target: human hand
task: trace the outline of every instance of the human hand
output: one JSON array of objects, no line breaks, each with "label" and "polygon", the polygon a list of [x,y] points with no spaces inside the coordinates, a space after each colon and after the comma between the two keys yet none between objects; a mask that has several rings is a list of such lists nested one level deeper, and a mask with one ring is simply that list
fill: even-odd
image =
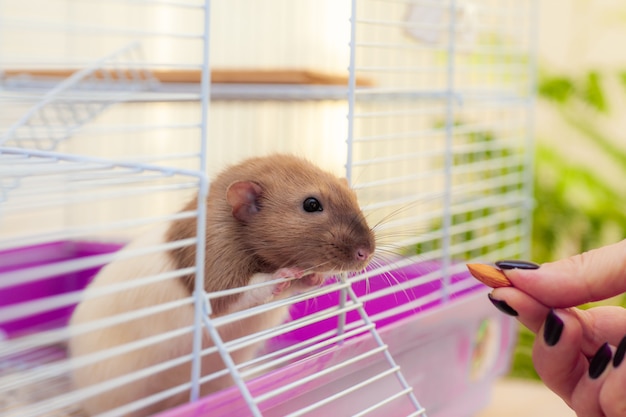
[{"label": "human hand", "polygon": [[[555,262],[543,264],[539,269],[527,269],[537,267],[530,263],[505,261],[499,265],[514,286],[495,289],[489,296],[496,307],[510,315],[516,315],[520,322],[538,335],[533,346],[533,362],[538,373],[546,385],[559,396],[581,417],[626,417],[626,365],[622,365],[626,344],[626,309],[619,307],[599,307],[583,310],[573,307],[587,302],[601,300],[626,292],[626,240],[621,242]],[[516,269],[504,269],[516,265]]]}]

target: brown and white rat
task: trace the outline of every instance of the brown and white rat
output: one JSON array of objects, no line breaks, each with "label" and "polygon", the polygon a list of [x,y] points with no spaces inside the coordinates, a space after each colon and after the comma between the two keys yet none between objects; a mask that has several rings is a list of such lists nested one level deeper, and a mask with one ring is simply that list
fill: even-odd
[{"label": "brown and white rat", "polygon": [[[285,279],[279,283],[211,300],[212,318],[263,304],[321,284],[329,276],[342,271],[358,271],[365,267],[375,251],[375,239],[357,203],[356,195],[349,187],[347,181],[322,170],[306,160],[290,155],[278,154],[246,160],[226,169],[212,182],[207,200],[206,232],[205,291],[213,292],[279,279]],[[194,307],[190,304],[174,309],[71,337],[69,344],[70,355],[74,358],[190,326],[194,323]],[[180,279],[168,280],[82,301],[73,314],[70,325],[79,325],[103,318],[189,297],[193,290],[194,275]],[[73,372],[75,387],[82,388],[192,353],[192,332],[77,368]],[[104,267],[87,289],[87,293],[99,288],[169,271],[195,266],[195,246],[126,259],[118,259]],[[191,365],[189,361],[145,378],[121,385],[83,401],[84,410],[92,415],[147,397],[190,381]],[[222,339],[228,341],[274,327],[287,318],[287,308],[279,308],[218,327]],[[194,237],[196,233],[195,217],[171,222],[130,243],[126,250]],[[188,401],[189,389],[130,414],[134,417],[148,415]],[[217,353],[202,358],[202,375],[208,375],[225,367]],[[201,396],[233,384],[230,375],[209,381],[201,386]],[[230,352],[235,363],[243,363],[253,358],[259,343]],[[203,334],[203,348],[214,346],[206,330]],[[194,210],[198,202],[194,197],[184,210]]]}]

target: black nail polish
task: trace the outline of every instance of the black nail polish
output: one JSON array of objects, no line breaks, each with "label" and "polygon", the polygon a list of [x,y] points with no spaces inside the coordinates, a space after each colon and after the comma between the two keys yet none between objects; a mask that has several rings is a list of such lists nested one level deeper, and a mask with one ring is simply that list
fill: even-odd
[{"label": "black nail polish", "polygon": [[598,350],[594,356],[591,360],[589,366],[589,376],[591,379],[595,379],[599,377],[604,371],[611,360],[612,354],[611,348],[610,348],[608,343],[604,343]]},{"label": "black nail polish", "polygon": [[541,266],[533,262],[518,260],[500,260],[494,263],[499,268],[504,270],[517,269],[521,269],[532,270],[537,269]]},{"label": "black nail polish", "polygon": [[621,341],[617,347],[615,354],[613,358],[613,367],[616,368],[619,366],[624,358],[626,351],[626,335]]},{"label": "black nail polish", "polygon": [[544,331],[543,335],[545,343],[549,346],[554,346],[559,340],[563,330],[564,324],[562,320],[555,314],[554,310],[551,309],[547,316],[544,326]]},{"label": "black nail polish", "polygon": [[518,316],[518,312],[511,307],[504,301],[493,298],[491,294],[488,294],[488,297],[492,304],[500,311],[510,316]]}]

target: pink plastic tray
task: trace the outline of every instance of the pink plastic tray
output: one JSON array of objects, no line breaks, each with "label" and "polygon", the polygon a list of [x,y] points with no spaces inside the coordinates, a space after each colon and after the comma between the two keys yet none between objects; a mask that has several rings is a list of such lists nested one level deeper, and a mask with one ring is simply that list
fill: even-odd
[{"label": "pink plastic tray", "polygon": [[[363,306],[370,317],[399,305],[417,300],[424,300],[419,306],[397,315],[376,320],[377,328],[419,399],[423,399],[431,417],[471,415],[487,401],[491,380],[507,369],[510,355],[515,341],[515,324],[513,320],[498,313],[485,300],[486,287],[474,280],[466,272],[451,276],[451,283],[459,283],[459,290],[449,294],[448,303],[442,300],[442,283],[438,280],[366,302]],[[3,273],[72,259],[113,252],[121,248],[121,244],[81,241],[63,241],[0,252],[0,283]],[[287,365],[248,382],[249,389],[255,396],[343,361],[372,348],[372,339],[368,332],[325,352]],[[96,267],[69,274],[53,276],[33,283],[26,283],[0,289],[0,307],[83,289],[100,268]],[[221,416],[226,417],[247,416],[251,413],[237,388],[233,387],[161,414],[161,417]],[[351,383],[351,373],[347,370],[311,381],[301,388],[302,394],[284,393],[259,404],[265,416],[279,416],[306,404],[311,393]],[[73,305],[0,324],[0,329],[8,338],[65,326],[73,310]],[[352,285],[355,293],[360,296],[409,280],[413,280],[440,268],[438,262],[421,262],[395,271],[393,276],[375,276]],[[302,341],[336,328],[338,319],[330,318],[273,338],[268,344],[271,350]],[[290,312],[295,319],[339,304],[339,290],[294,305]],[[358,398],[349,398],[342,404],[333,404],[331,408],[317,410],[313,415],[349,415],[353,405],[384,394],[388,386],[379,384],[370,388],[372,393],[360,392]],[[410,411],[409,403],[399,402],[391,415],[402,415]],[[480,340],[486,328],[491,335],[491,349],[485,349]],[[347,313],[346,322],[350,323],[360,318],[356,311]],[[381,366],[379,358],[362,366],[375,368]],[[482,363],[480,372],[476,372],[477,362]]]}]

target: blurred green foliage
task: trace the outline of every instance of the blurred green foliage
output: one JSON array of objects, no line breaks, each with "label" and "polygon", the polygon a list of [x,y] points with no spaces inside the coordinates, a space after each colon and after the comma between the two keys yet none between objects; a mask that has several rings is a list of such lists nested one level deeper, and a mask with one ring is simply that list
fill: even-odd
[{"label": "blurred green foliage", "polygon": [[[626,181],[616,181],[616,185],[607,184],[600,173],[602,166],[594,165],[585,166],[571,161],[563,149],[548,146],[538,139],[536,148],[535,181],[535,194],[536,206],[533,219],[532,259],[540,263],[560,258],[560,249],[565,245],[569,253],[578,253],[610,243],[626,236]],[[602,127],[607,117],[615,116],[612,112],[604,82],[607,77],[616,77],[624,88],[620,93],[626,96],[626,71],[615,74],[602,74],[596,71],[590,71],[579,78],[541,74],[538,89],[539,100],[549,103],[567,125],[583,138],[587,145],[618,169],[621,178],[626,178],[626,152],[624,147],[617,146],[617,141],[603,133]],[[527,378],[538,378],[533,366],[531,356],[534,334],[521,327],[517,346],[514,352],[511,376]],[[626,306],[626,294],[603,303]],[[580,306],[587,309],[591,305]]]},{"label": "blurred green foliage", "polygon": [[[568,151],[569,140],[552,141],[538,138],[535,150],[534,201],[531,260],[541,263],[558,259],[566,254],[579,253],[611,243],[626,236],[626,181],[619,180],[610,185],[601,171],[605,167],[600,164],[582,164],[573,160]],[[597,71],[590,71],[576,77],[558,75],[540,74],[538,86],[538,100],[556,114],[568,129],[576,134],[585,146],[617,168],[619,178],[626,178],[626,147],[617,145],[617,140],[603,132],[603,124],[620,109],[611,107],[605,78],[612,77],[623,87],[620,93],[626,99],[626,71],[607,75]],[[458,166],[484,162],[513,155],[513,150],[505,147],[488,147],[473,150],[472,145],[494,143],[498,140],[497,133],[479,130],[456,136],[469,152],[455,153],[452,164]],[[520,326],[517,345],[514,351],[510,376],[538,379],[532,361],[532,346],[536,335]],[[488,181],[491,177],[520,174],[524,166],[522,160],[515,164],[505,165],[498,171],[481,172],[479,179],[466,175],[452,182]],[[495,208],[490,207],[453,215],[451,221],[452,227],[493,215]],[[511,225],[502,223],[493,225],[490,230],[468,229],[450,236],[452,244],[475,239],[477,235],[505,229]],[[416,252],[421,253],[442,248],[440,238],[417,244]],[[480,258],[498,247],[482,247],[460,254],[467,259]],[[603,303],[626,306],[626,294]],[[522,185],[518,183],[501,188],[500,193],[513,192]],[[438,231],[443,224],[439,221],[430,226]],[[456,121],[455,126],[463,129],[464,121]],[[445,123],[440,121],[435,126],[441,129]],[[586,309],[592,305],[580,306]]]},{"label": "blurred green foliage", "polygon": [[[582,252],[608,243],[611,236],[626,237],[626,181],[617,181],[618,186],[607,184],[598,170],[604,168],[597,164],[586,166],[572,162],[562,149],[547,146],[538,139],[536,150],[535,193],[536,207],[533,219],[533,259],[539,262],[557,259],[559,246],[567,242],[572,253]],[[600,128],[606,119],[599,118],[597,114],[610,115],[607,95],[603,89],[601,76],[597,71],[592,71],[578,79],[542,75],[538,88],[539,98],[553,103],[565,123],[579,134],[593,150],[617,167],[621,176],[626,178],[626,148],[617,146],[617,141],[608,137]],[[626,72],[618,74],[626,88]]]},{"label": "blurred green foliage", "polygon": [[[474,183],[495,180],[508,175],[517,175],[521,176],[524,168],[523,160],[512,158],[517,154],[512,149],[500,146],[496,143],[498,139],[496,134],[488,130],[471,130],[462,135],[457,135],[456,139],[462,141],[457,144],[466,146],[466,152],[454,152],[452,163],[455,166],[477,166],[496,159],[504,159],[511,158],[511,163],[495,168],[473,172],[466,172],[453,178],[453,187],[463,183]],[[521,224],[521,219],[505,220],[482,225],[478,228],[473,227],[457,230],[454,226],[471,224],[480,220],[493,218],[495,213],[503,208],[489,207],[480,208],[451,214],[451,223],[450,244],[454,245],[476,240],[480,236],[500,232],[509,228],[513,222],[517,225]],[[460,259],[471,259],[480,258],[496,250],[520,241],[519,237],[503,241],[499,241],[489,245],[482,245],[468,250],[457,255]],[[419,254],[442,249],[443,243],[441,239],[431,239],[417,244],[411,252]],[[511,182],[489,188],[489,193],[496,191],[502,195],[512,191],[520,190],[522,186],[520,182]],[[442,230],[443,220],[435,220],[430,226],[430,230]],[[460,128],[467,126],[466,122],[458,120],[453,124]],[[445,122],[440,121],[434,124],[437,129],[445,127]],[[435,165],[444,166],[443,155]]]},{"label": "blurred green foliage", "polygon": [[[554,102],[561,105],[569,104],[577,99],[582,101],[597,111],[605,113],[609,111],[607,99],[602,87],[602,78],[600,73],[596,71],[589,71],[581,77],[576,79],[564,76],[541,75],[538,87],[538,93],[540,97]],[[626,84],[626,78],[623,77],[626,73],[622,73],[622,79]]]}]

